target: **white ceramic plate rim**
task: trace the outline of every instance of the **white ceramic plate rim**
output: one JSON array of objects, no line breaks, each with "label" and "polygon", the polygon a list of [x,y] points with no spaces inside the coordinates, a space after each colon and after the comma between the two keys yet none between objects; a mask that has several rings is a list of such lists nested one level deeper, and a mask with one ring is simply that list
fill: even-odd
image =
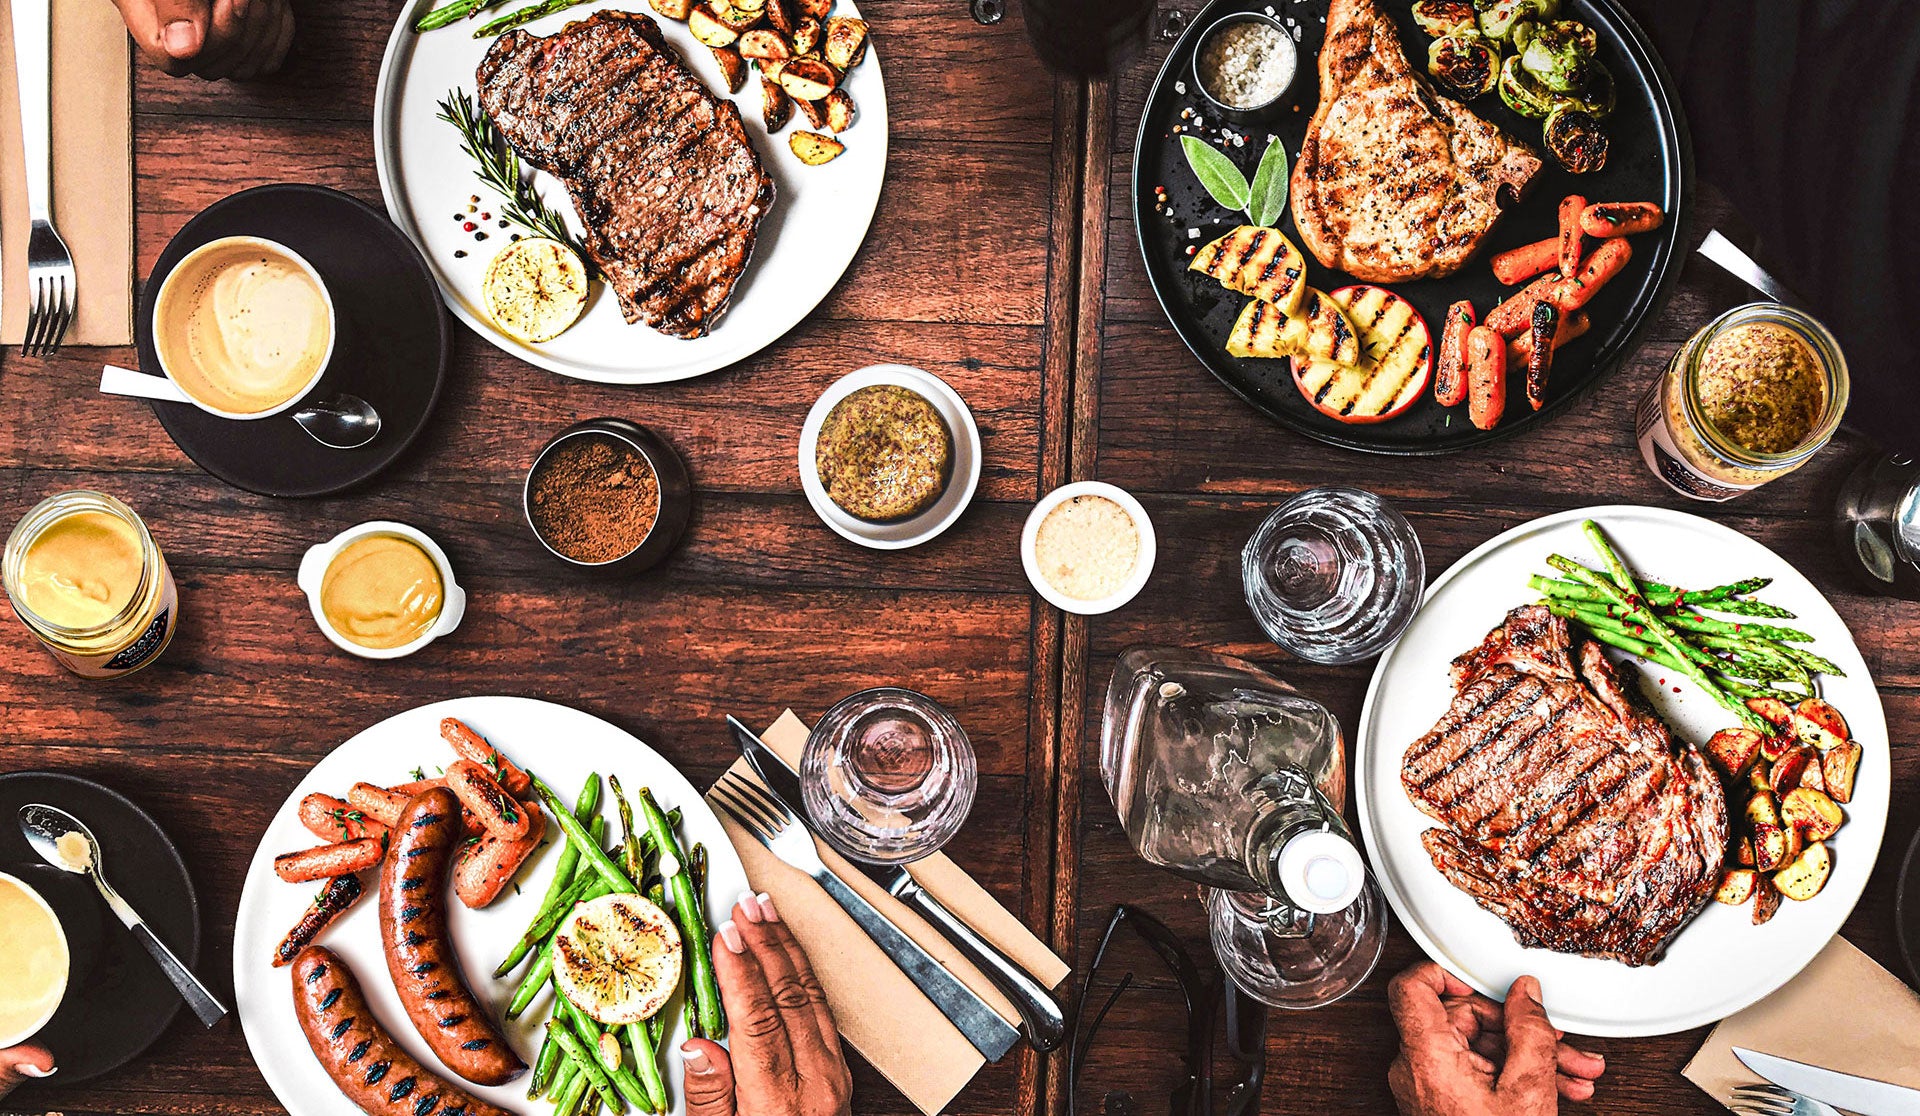
[{"label": "white ceramic plate rim", "polygon": [[[1369,861],[1398,919],[1424,952],[1484,994],[1501,999],[1512,978],[1528,971],[1542,976],[1546,1005],[1556,1025],[1573,1033],[1603,1037],[1641,1037],[1681,1031],[1717,1021],[1759,1001],[1792,979],[1837,934],[1863,892],[1880,850],[1890,798],[1891,772],[1884,712],[1864,661],[1838,613],[1812,583],[1768,547],[1723,525],[1687,513],[1651,507],[1615,505],[1571,510],[1535,519],[1496,536],[1455,563],[1432,584],[1414,621],[1376,668],[1364,704],[1355,750],[1354,789]],[[1405,664],[1401,651],[1420,638],[1422,624],[1450,621],[1454,655],[1474,644],[1511,608],[1538,599],[1524,581],[1484,585],[1478,571],[1511,548],[1530,546],[1552,532],[1571,532],[1554,544],[1578,560],[1593,560],[1578,524],[1589,517],[1599,522],[1624,551],[1632,551],[1636,527],[1696,533],[1704,554],[1673,562],[1710,561],[1717,567],[1776,579],[1762,597],[1788,604],[1800,614],[1791,624],[1814,631],[1819,651],[1847,671],[1848,677],[1823,682],[1865,750],[1847,823],[1835,840],[1835,873],[1822,893],[1809,903],[1788,902],[1767,926],[1751,927],[1748,910],[1711,904],[1676,939],[1665,961],[1637,970],[1612,962],[1521,948],[1503,922],[1446,883],[1419,846],[1418,833],[1434,823],[1413,809],[1398,781],[1399,762],[1410,739],[1379,740],[1387,687],[1418,692],[1421,684],[1402,681],[1402,671],[1430,671],[1450,698],[1445,661]],[[1696,980],[1687,970],[1709,952],[1727,961],[1752,955],[1765,961],[1737,967],[1745,982]],[[1637,981],[1659,981],[1692,997],[1690,1004],[1660,1013],[1634,994]],[[1678,724],[1693,710],[1721,711],[1683,679],[1666,679],[1685,690],[1662,710]],[[1490,973],[1462,960],[1464,953],[1491,954],[1499,971]],[[1406,702],[1429,724],[1446,708]],[[1404,875],[1394,866],[1401,856],[1409,863]]]},{"label": "white ceramic plate rim", "polygon": [[[305,773],[271,820],[249,865],[236,918],[232,961],[236,1007],[252,1057],[290,1116],[355,1116],[359,1111],[329,1080],[301,1034],[292,1010],[289,969],[270,967],[271,953],[320,886],[283,884],[271,871],[275,854],[319,843],[296,819],[299,800],[315,791],[338,795],[356,780],[404,781],[413,765],[442,766],[453,756],[436,727],[443,716],[460,717],[566,796],[575,794],[589,771],[619,775],[629,793],[650,785],[664,807],[683,810],[682,837],[705,844],[709,853],[708,910],[723,913],[747,887],[745,872],[725,831],[697,790],[669,763],[631,733],[583,711],[532,698],[475,695],[416,707],[375,723],[345,742]],[[526,1100],[526,1077],[496,1088],[479,1088],[455,1079],[434,1057],[407,1020],[381,958],[376,895],[372,893],[320,938],[350,963],[377,1018],[411,1056],[476,1096],[514,1112],[548,1113],[551,1104]],[[519,876],[520,896],[503,898],[485,911],[470,911],[449,896],[448,919],[470,985],[498,1018],[511,992],[511,982],[491,980],[490,968],[526,928],[550,879],[558,843],[550,841]],[[550,990],[508,1031],[517,1052],[531,1062]],[[661,1058],[676,1113],[686,1112],[679,1057]],[[668,1007],[669,1035],[679,1023],[680,995]]]},{"label": "white ceramic plate rim", "polygon": [[[653,17],[696,75],[715,95],[735,103],[768,172],[780,181],[773,214],[762,225],[753,256],[728,309],[707,337],[689,340],[669,339],[638,323],[607,331],[592,360],[562,355],[555,343],[536,345],[515,340],[495,328],[476,304],[481,265],[473,257],[472,299],[462,293],[424,232],[401,182],[397,112],[418,40],[410,25],[437,0],[415,0],[402,6],[384,52],[376,85],[373,124],[376,171],[387,215],[421,252],[448,308],[464,323],[500,350],[552,372],[588,381],[622,384],[665,383],[699,376],[742,361],[783,337],[826,299],[859,252],[877,209],[888,159],[889,121],[879,52],[870,45],[865,60],[847,74],[846,85],[857,106],[856,124],[842,137],[848,151],[824,167],[804,167],[786,148],[791,131],[806,129],[804,116],[769,138],[761,119],[758,83],[750,78],[739,93],[729,95],[715,79],[707,49],[694,41],[684,24],[651,13],[640,0],[614,0],[580,5],[522,26],[532,34],[545,35],[602,10],[626,10]],[[542,198],[579,228],[563,186],[542,171],[533,176]],[[574,330],[589,326],[596,312],[620,316],[602,282]],[[795,181],[817,190],[819,213],[794,214]],[[476,192],[489,210],[500,202],[462,165],[472,190],[446,198],[448,206]],[[671,358],[638,362],[624,354],[636,349],[664,350]],[[777,278],[765,274],[775,253],[793,261]],[[419,90],[425,113],[445,89]],[[427,34],[467,39],[464,27],[455,26]],[[422,198],[422,213],[439,214],[444,208]],[[839,0],[848,15],[861,15],[853,0]],[[503,237],[516,230],[496,227],[485,230]],[[461,86],[474,93],[470,70]],[[756,286],[775,293],[755,298]],[[473,60],[477,63],[485,48],[476,45]]]},{"label": "white ceramic plate rim", "polygon": [[[1055,607],[1078,615],[1096,615],[1110,612],[1128,603],[1141,591],[1150,578],[1157,555],[1157,536],[1145,508],[1131,493],[1106,482],[1088,480],[1069,483],[1053,490],[1036,503],[1023,527],[1020,543],[1023,568],[1033,588]],[[1099,496],[1119,504],[1133,520],[1138,530],[1140,543],[1133,571],[1120,589],[1106,598],[1085,600],[1068,596],[1054,588],[1041,574],[1037,558],[1037,531],[1049,512],[1066,500],[1081,495]]]},{"label": "white ceramic plate rim", "polygon": [[[898,364],[880,364],[860,369],[843,376],[820,395],[804,420],[798,447],[798,464],[803,490],[812,508],[823,521],[843,538],[874,549],[889,550],[910,548],[933,539],[948,529],[969,506],[981,475],[982,444],[976,421],[963,399],[943,380],[919,368]],[[828,496],[818,474],[816,455],[819,431],[833,407],[857,390],[874,386],[899,386],[925,397],[940,413],[954,439],[952,479],[934,505],[918,515],[899,522],[877,523],[859,519],[844,511]]]}]

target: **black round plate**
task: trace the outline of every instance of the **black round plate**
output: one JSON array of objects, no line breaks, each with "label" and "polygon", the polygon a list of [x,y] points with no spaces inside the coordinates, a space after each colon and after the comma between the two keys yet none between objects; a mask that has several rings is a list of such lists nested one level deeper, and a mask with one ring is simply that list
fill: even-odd
[{"label": "black round plate", "polygon": [[165,832],[138,806],[114,790],[78,776],[40,772],[0,775],[0,870],[28,882],[55,908],[68,938],[72,960],[68,990],[56,1015],[34,1039],[53,1051],[59,1070],[56,1083],[68,1084],[108,1073],[145,1051],[159,1037],[182,1006],[181,997],[150,956],[111,913],[88,879],[46,865],[28,844],[16,821],[19,808],[33,801],[55,806],[79,817],[98,838],[111,883],[166,944],[191,967],[197,959],[201,933],[198,903],[186,866]]},{"label": "black round plate", "polygon": [[[1545,408],[1534,413],[1513,377],[1504,420],[1492,431],[1478,431],[1468,420],[1465,407],[1442,408],[1429,393],[1400,416],[1375,424],[1344,424],[1315,410],[1296,389],[1288,360],[1235,358],[1223,346],[1246,298],[1187,268],[1188,251],[1246,221],[1216,205],[1192,175],[1172,127],[1192,123],[1180,115],[1184,108],[1203,115],[1210,130],[1222,126],[1193,85],[1191,60],[1199,39],[1218,17],[1233,12],[1274,10],[1300,25],[1300,70],[1289,109],[1275,125],[1228,125],[1248,140],[1230,152],[1250,177],[1270,134],[1280,137],[1291,160],[1297,154],[1318,100],[1317,58],[1325,30],[1326,0],[1273,4],[1268,0],[1213,0],[1173,47],[1149,96],[1136,143],[1131,194],[1135,220],[1150,282],[1178,334],[1209,371],[1254,407],[1284,425],[1323,442],[1363,451],[1396,454],[1435,454],[1461,450],[1512,435],[1563,410],[1633,351],[1664,305],[1680,270],[1693,177],[1690,140],[1672,82],[1643,32],[1614,0],[1567,0],[1561,17],[1581,20],[1597,31],[1601,55],[1618,87],[1618,108],[1605,123],[1611,144],[1608,165],[1596,175],[1571,176],[1548,161],[1524,202],[1498,222],[1485,254],[1453,276],[1390,285],[1424,315],[1437,345],[1447,306],[1469,298],[1482,318],[1508,292],[1492,275],[1485,257],[1556,234],[1558,201],[1573,192],[1595,201],[1656,201],[1669,216],[1660,231],[1633,237],[1631,263],[1587,306],[1593,328],[1555,354]],[[1470,103],[1473,110],[1539,150],[1540,123],[1519,117],[1491,94]],[[1412,22],[1409,0],[1375,0],[1397,23],[1411,65],[1424,73],[1428,37]],[[1357,281],[1313,262],[1309,253],[1309,282],[1327,292]],[[1305,252],[1290,207],[1279,227]],[[1155,187],[1165,187],[1174,216],[1155,212]]]},{"label": "black round plate", "polygon": [[1907,972],[1909,983],[1920,989],[1920,830],[1915,831],[1900,868],[1896,887],[1895,910],[1895,924],[1897,941]]},{"label": "black round plate", "polygon": [[336,493],[365,482],[392,464],[423,431],[440,393],[448,365],[449,332],[437,287],[416,247],[377,210],[344,193],[310,184],[277,184],[248,189],[215,203],[188,221],[160,255],[142,293],[135,329],[142,370],[161,375],[150,324],[161,279],[191,250],[223,236],[252,235],[282,243],[308,260],[325,280],[334,301],[338,326],[335,351],[318,392],[343,391],[364,397],[382,415],[383,429],[370,444],[353,450],[333,450],[314,441],[287,415],[248,421],[222,419],[185,403],[153,402],[156,417],[180,448],[207,472],[244,490],[277,497],[311,497]]}]

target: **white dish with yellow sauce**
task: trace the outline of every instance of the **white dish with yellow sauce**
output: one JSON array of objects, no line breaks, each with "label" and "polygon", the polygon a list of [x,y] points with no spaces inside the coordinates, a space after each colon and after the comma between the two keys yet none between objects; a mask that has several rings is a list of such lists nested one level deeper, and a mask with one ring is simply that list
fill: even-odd
[{"label": "white dish with yellow sauce", "polygon": [[1021,559],[1030,582],[1046,601],[1068,612],[1089,616],[1113,611],[1131,601],[1149,580],[1156,557],[1156,536],[1144,507],[1129,493],[1106,482],[1081,481],[1058,487],[1039,501],[1027,519],[1021,538]]},{"label": "white dish with yellow sauce", "polygon": [[70,958],[68,942],[57,914],[41,895],[24,881],[0,872],[0,942],[6,945],[0,952],[0,1048],[16,1045],[34,1036],[53,1018],[68,988]]},{"label": "white dish with yellow sauce", "polygon": [[374,521],[357,525],[306,551],[296,578],[322,633],[340,649],[369,659],[393,659],[410,655],[457,628],[465,612],[465,591],[456,583],[449,558],[433,540],[412,526],[390,521]]}]

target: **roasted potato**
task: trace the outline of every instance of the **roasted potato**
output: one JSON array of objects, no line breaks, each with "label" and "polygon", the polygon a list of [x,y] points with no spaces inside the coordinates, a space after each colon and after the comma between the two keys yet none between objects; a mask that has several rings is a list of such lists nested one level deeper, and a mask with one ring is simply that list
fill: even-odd
[{"label": "roasted potato", "polygon": [[1814,746],[1823,752],[1835,745],[1850,738],[1846,723],[1837,709],[1829,703],[1819,699],[1808,699],[1799,703],[1794,712],[1793,723],[1794,732],[1802,742]]},{"label": "roasted potato", "polygon": [[792,49],[787,40],[776,32],[765,27],[744,32],[738,42],[738,51],[742,56],[759,60],[775,60],[784,61],[792,57]]},{"label": "roasted potato", "polygon": [[821,23],[810,17],[802,17],[796,24],[791,38],[794,52],[801,55],[813,54],[819,48],[821,37]]},{"label": "roasted potato", "polygon": [[656,13],[666,18],[681,21],[688,21],[694,0],[649,0],[650,5]]},{"label": "roasted potato", "polygon": [[1763,735],[1760,750],[1761,757],[1768,765],[1778,760],[1798,742],[1791,734]]},{"label": "roasted potato", "polygon": [[796,101],[797,106],[808,122],[809,126],[817,130],[826,130],[828,126],[826,105],[824,101]]},{"label": "roasted potato", "polygon": [[1755,870],[1743,867],[1723,869],[1718,886],[1714,894],[1715,901],[1731,906],[1739,906],[1753,897],[1759,876]]},{"label": "roasted potato", "polygon": [[828,18],[825,23],[824,52],[827,61],[843,70],[850,69],[862,60],[866,52],[868,37],[868,24],[859,18],[837,16]]},{"label": "roasted potato", "polygon": [[820,103],[824,112],[827,129],[836,134],[843,132],[852,125],[854,118],[854,103],[845,90],[837,88]]},{"label": "roasted potato", "polygon": [[720,20],[705,6],[691,8],[688,18],[689,28],[698,40],[709,47],[717,49],[731,47],[740,36],[737,31]]},{"label": "roasted potato", "polygon": [[831,137],[811,132],[799,131],[790,136],[790,149],[806,164],[812,166],[822,165],[839,156],[845,150],[844,145]]},{"label": "roasted potato", "polygon": [[805,101],[820,101],[835,89],[838,83],[838,74],[823,61],[801,57],[787,61],[778,78],[786,92],[796,100]]},{"label": "roasted potato", "polygon": [[1822,890],[1831,872],[1831,855],[1824,843],[1816,841],[1807,845],[1796,858],[1774,874],[1772,883],[1785,897],[1800,901],[1810,900]]},{"label": "roasted potato", "polygon": [[777,81],[788,60],[784,59],[755,59],[754,64],[766,78]]},{"label": "roasted potato", "polygon": [[1741,835],[1735,843],[1732,854],[1732,860],[1735,866],[1751,868],[1756,866],[1756,858],[1751,836]]},{"label": "roasted potato", "polygon": [[1789,827],[1800,830],[1810,842],[1824,840],[1838,831],[1845,819],[1844,812],[1831,797],[1820,791],[1802,786],[1788,793],[1781,801],[1780,809],[1783,822]]},{"label": "roasted potato", "polygon": [[1706,751],[1728,777],[1736,779],[1743,774],[1758,755],[1762,744],[1762,735],[1753,729],[1726,729],[1715,733],[1706,744]]},{"label": "roasted potato", "polygon": [[737,93],[743,88],[747,75],[748,68],[745,60],[739,50],[731,47],[720,47],[711,50],[729,93]]},{"label": "roasted potato", "polygon": [[1762,791],[1753,795],[1746,804],[1745,817],[1756,830],[1761,827],[1779,827],[1783,824],[1780,816],[1777,797],[1770,791]]},{"label": "roasted potato", "polygon": [[737,32],[743,32],[755,26],[761,21],[763,14],[760,10],[749,11],[735,5],[729,0],[709,0],[706,6],[715,19]]},{"label": "roasted potato", "polygon": [[741,12],[759,13],[764,10],[766,0],[729,0],[730,5]]},{"label": "roasted potato", "polygon": [[1817,754],[1811,748],[1800,746],[1790,750],[1773,763],[1769,771],[1769,781],[1775,793],[1783,796],[1802,785],[1804,774],[1810,766],[1817,772],[1818,768]]},{"label": "roasted potato", "polygon": [[1798,829],[1784,827],[1755,825],[1753,834],[1756,858],[1756,866],[1760,871],[1769,872],[1779,869],[1797,857],[1805,845],[1805,840]]},{"label": "roasted potato", "polygon": [[1858,743],[1848,740],[1835,745],[1821,755],[1822,778],[1825,793],[1836,802],[1844,804],[1850,801],[1862,749]]},{"label": "roasted potato", "polygon": [[1768,876],[1760,876],[1756,881],[1754,893],[1754,907],[1752,917],[1752,924],[1758,926],[1770,920],[1778,910],[1783,896]]},{"label": "roasted potato", "polygon": [[1747,699],[1746,704],[1749,709],[1782,731],[1790,730],[1792,723],[1792,710],[1782,699],[1768,696]]},{"label": "roasted potato", "polygon": [[793,103],[776,80],[763,76],[760,80],[762,92],[762,110],[763,120],[769,133],[776,132],[785,127],[792,117],[793,111]]},{"label": "roasted potato", "polygon": [[1756,793],[1765,793],[1773,791],[1770,780],[1770,765],[1764,762],[1754,764],[1748,775],[1748,783],[1750,790]]},{"label": "roasted potato", "polygon": [[791,37],[795,28],[795,22],[790,5],[791,0],[764,0],[762,11],[769,25],[780,34]]},{"label": "roasted potato", "polygon": [[826,19],[834,6],[835,0],[795,0],[795,10],[799,15],[812,18],[817,21]]}]

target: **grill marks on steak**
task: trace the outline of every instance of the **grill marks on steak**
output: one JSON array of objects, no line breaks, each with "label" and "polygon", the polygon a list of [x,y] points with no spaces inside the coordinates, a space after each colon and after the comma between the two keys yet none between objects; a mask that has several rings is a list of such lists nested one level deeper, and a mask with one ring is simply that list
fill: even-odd
[{"label": "grill marks on steak", "polygon": [[1303,242],[1322,264],[1374,283],[1453,274],[1475,255],[1502,212],[1502,191],[1521,195],[1542,166],[1536,153],[1462,104],[1434,93],[1408,63],[1394,23],[1369,0],[1332,0],[1319,61],[1320,100],[1291,175],[1290,197]]},{"label": "grill marks on steak", "polygon": [[774,201],[774,185],[749,141],[735,105],[714,96],[678,59],[653,20],[643,15],[605,10],[543,38],[515,30],[497,40],[477,70],[481,106],[522,158],[562,180],[586,229],[583,245],[618,297],[625,318],[682,338],[703,336],[725,309],[753,251],[757,228]]},{"label": "grill marks on steak", "polygon": [[1717,778],[1693,748],[1678,749],[1666,725],[1625,688],[1597,643],[1573,645],[1565,621],[1536,606],[1515,610],[1482,644],[1456,659],[1451,669],[1458,692],[1448,712],[1403,757],[1402,784],[1417,807],[1443,825],[1422,834],[1423,847],[1448,880],[1508,922],[1523,945],[1611,958],[1636,966],[1656,962],[1670,940],[1710,899],[1728,842],[1725,797]]}]

